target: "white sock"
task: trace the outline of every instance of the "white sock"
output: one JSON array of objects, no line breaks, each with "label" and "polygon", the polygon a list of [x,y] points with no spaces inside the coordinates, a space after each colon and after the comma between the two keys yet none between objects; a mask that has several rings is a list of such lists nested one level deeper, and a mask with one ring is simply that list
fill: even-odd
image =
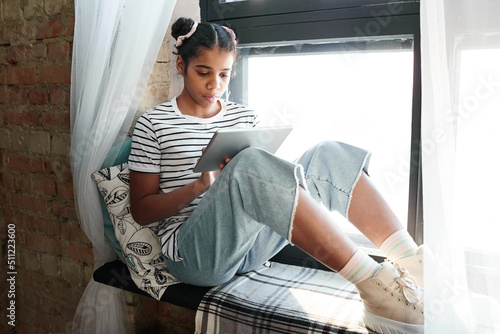
[{"label": "white sock", "polygon": [[340,275],[351,283],[356,284],[361,282],[374,276],[382,267],[374,260],[363,251],[359,247],[352,257],[348,262],[339,272]]}]

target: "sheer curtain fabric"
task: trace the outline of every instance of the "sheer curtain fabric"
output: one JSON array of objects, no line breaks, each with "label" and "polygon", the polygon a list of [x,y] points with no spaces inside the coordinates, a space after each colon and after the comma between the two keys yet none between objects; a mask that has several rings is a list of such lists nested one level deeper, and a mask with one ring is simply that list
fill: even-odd
[{"label": "sheer curtain fabric", "polygon": [[[74,35],[70,116],[71,114],[71,163],[76,206],[80,224],[93,246],[95,267],[114,259],[116,255],[105,239],[98,191],[90,177],[91,173],[99,169],[107,156],[113,159],[113,149],[125,139],[132,122],[168,27],[176,1],[152,0],[145,1],[123,0],[102,1],[96,0],[75,0],[75,31]],[[90,281],[86,288],[78,306],[72,326],[74,333],[129,333],[128,315],[122,291]]]},{"label": "sheer curtain fabric", "polygon": [[495,172],[500,162],[498,147],[500,140],[500,14],[500,2],[496,0],[421,0],[422,62],[422,124],[424,243],[430,248],[424,259],[426,324],[425,333],[500,333],[500,289],[498,283],[500,279],[500,214],[498,208],[500,201],[500,181]]}]

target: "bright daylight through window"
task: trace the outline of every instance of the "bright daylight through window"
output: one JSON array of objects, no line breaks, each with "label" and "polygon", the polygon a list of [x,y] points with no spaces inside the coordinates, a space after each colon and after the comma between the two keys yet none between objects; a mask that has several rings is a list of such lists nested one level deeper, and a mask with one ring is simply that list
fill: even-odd
[{"label": "bright daylight through window", "polygon": [[[269,126],[292,124],[295,128],[276,154],[289,160],[295,159],[299,153],[322,140],[332,140],[341,141],[365,148],[373,152],[369,170],[373,181],[393,208],[402,223],[406,226],[408,211],[413,75],[413,52],[411,39],[405,39],[394,48],[363,47],[364,51],[350,49],[336,43],[336,51],[310,52],[305,50],[307,46],[294,45],[293,50],[299,53],[280,52],[278,48],[269,47],[261,49],[242,50],[241,69],[243,77],[243,102],[258,110],[264,124]],[[339,222],[355,241],[371,249],[371,243],[350,224],[339,218]]]}]

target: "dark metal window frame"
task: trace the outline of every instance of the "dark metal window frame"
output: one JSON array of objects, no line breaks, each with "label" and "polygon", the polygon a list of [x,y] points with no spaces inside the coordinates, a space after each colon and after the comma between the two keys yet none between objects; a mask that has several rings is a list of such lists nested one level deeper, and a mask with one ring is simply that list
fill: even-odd
[{"label": "dark metal window frame", "polygon": [[360,41],[395,36],[412,36],[414,40],[414,72],[412,114],[410,173],[408,218],[408,230],[419,244],[423,242],[421,152],[420,148],[421,124],[421,76],[419,0],[308,0],[252,0],[232,2],[224,2],[217,0],[200,0],[202,22],[231,23],[237,31],[241,44],[246,46],[285,45],[291,42],[305,43],[313,41],[348,39]]}]

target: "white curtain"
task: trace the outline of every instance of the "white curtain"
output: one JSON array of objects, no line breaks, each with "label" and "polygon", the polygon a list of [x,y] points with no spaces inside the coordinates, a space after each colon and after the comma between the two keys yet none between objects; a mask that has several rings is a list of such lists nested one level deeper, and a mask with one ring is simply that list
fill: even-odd
[{"label": "white curtain", "polygon": [[425,333],[500,333],[500,244],[500,178],[496,175],[500,162],[499,146],[500,136],[500,0],[421,0],[422,64],[422,123],[424,242],[431,252],[425,255],[425,294],[426,324]]},{"label": "white curtain", "polygon": [[[90,178],[91,173],[99,169],[107,156],[112,156],[111,148],[125,139],[142,96],[172,15],[176,0],[150,0],[146,1],[128,0],[75,0],[75,28],[73,50],[71,98],[71,161],[75,199],[80,225],[93,245],[95,268],[117,257],[105,239],[98,191]],[[72,326],[74,333],[130,333],[130,328],[126,305],[121,291],[95,282],[92,279],[86,288],[78,306]]]}]

